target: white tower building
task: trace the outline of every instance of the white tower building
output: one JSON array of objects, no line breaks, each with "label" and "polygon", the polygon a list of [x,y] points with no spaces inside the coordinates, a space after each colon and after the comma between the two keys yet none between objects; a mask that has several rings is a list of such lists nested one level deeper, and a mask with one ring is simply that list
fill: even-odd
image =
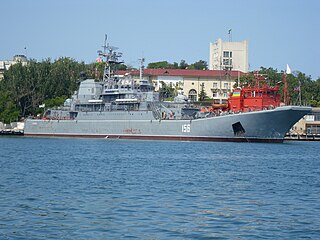
[{"label": "white tower building", "polygon": [[223,42],[220,38],[214,43],[210,43],[210,49],[209,70],[236,70],[244,72],[248,72],[248,41],[246,40],[239,42]]}]

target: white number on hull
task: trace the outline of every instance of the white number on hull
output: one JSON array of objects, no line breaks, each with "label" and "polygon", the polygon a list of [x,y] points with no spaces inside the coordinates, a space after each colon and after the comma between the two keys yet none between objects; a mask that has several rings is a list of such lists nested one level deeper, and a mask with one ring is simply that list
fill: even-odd
[{"label": "white number on hull", "polygon": [[191,127],[190,124],[183,124],[182,127],[182,132],[185,133],[189,133],[191,131]]}]

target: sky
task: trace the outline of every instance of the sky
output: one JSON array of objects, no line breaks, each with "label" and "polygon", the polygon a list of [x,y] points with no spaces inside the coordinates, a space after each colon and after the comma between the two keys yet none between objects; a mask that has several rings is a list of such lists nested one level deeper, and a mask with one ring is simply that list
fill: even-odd
[{"label": "sky", "polygon": [[138,59],[144,57],[147,63],[160,61],[179,62],[183,59],[190,64],[202,59],[209,63],[209,44],[220,38],[224,41],[229,40],[228,30],[232,28],[232,41],[238,41],[249,40],[249,71],[257,70],[262,66],[267,68],[271,67],[279,70],[285,70],[287,63],[293,71],[301,71],[315,80],[320,77],[320,1],[316,0],[218,0],[98,0],[0,0],[0,10],[2,22],[0,33],[0,60],[11,60],[15,54],[25,54],[30,58],[40,61],[47,58],[56,59],[60,57],[70,57],[76,60],[91,63],[97,58],[97,50],[101,50],[106,33],[111,46],[117,46],[122,53],[125,63],[134,67],[139,67]]}]

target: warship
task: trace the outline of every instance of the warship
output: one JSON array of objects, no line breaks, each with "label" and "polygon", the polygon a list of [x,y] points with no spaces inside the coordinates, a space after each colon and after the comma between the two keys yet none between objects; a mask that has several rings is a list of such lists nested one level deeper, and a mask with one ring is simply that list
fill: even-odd
[{"label": "warship", "polygon": [[41,118],[29,118],[25,120],[24,136],[75,137],[158,140],[199,141],[224,141],[247,142],[283,142],[285,135],[296,122],[311,111],[311,107],[295,106],[280,106],[280,96],[277,92],[279,88],[273,87],[260,86],[253,88],[238,88],[233,90],[226,106],[211,106],[210,109],[196,106],[184,95],[179,95],[171,102],[159,101],[159,92],[154,91],[153,85],[142,77],[142,67],[140,67],[140,80],[135,82],[130,75],[119,75],[114,67],[121,63],[119,60],[122,56],[118,49],[107,44],[106,39],[102,51],[98,51],[100,59],[105,63],[103,80],[88,79],[81,81],[78,90],[60,108],[47,109]]}]

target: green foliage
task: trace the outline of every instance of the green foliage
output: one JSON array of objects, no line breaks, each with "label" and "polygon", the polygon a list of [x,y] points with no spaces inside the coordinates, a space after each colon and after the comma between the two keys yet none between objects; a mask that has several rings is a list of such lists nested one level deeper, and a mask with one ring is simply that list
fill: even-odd
[{"label": "green foliage", "polygon": [[147,68],[151,68],[156,69],[154,68],[169,69],[177,69],[179,68],[179,64],[176,62],[175,62],[172,64],[166,61],[161,61],[157,62],[153,62],[148,64],[147,67]]},{"label": "green foliage", "polygon": [[66,96],[59,96],[61,97],[57,97],[50,99],[48,99],[44,101],[45,105],[46,108],[50,108],[62,106],[65,101],[68,97]]},{"label": "green foliage", "polygon": [[190,65],[189,65],[188,69],[204,70],[207,70],[208,69],[208,65],[206,61],[200,60],[196,62]]},{"label": "green foliage", "polygon": [[309,100],[308,103],[311,107],[320,107],[320,101],[313,100]]},{"label": "green foliage", "polygon": [[148,68],[169,68],[169,63],[166,61],[160,61],[158,62],[149,63],[147,67]]},{"label": "green foliage", "polygon": [[0,83],[0,88],[6,91],[10,100],[19,112],[20,117],[31,115],[35,115],[38,111],[38,106],[42,104],[45,100],[63,96],[70,96],[78,87],[78,80],[81,72],[85,72],[88,77],[95,75],[95,64],[85,65],[83,62],[79,63],[70,58],[59,58],[53,62],[49,59],[43,60],[41,63],[34,60],[30,60],[27,65],[24,66],[20,63],[11,66],[4,74],[4,78]]},{"label": "green foliage", "polygon": [[124,64],[119,64],[117,69],[120,70],[127,70],[128,68],[128,66]]},{"label": "green foliage", "polygon": [[239,81],[240,79],[240,86],[253,86],[254,84],[254,76],[251,72],[250,74],[247,74],[241,75]]},{"label": "green foliage", "polygon": [[178,69],[179,67],[178,63],[176,62],[175,61],[172,65],[172,69]]},{"label": "green foliage", "polygon": [[187,69],[189,65],[187,64],[185,60],[181,60],[179,66],[180,69]]},{"label": "green foliage", "polygon": [[200,102],[204,101],[208,99],[208,97],[205,90],[204,83],[203,83],[200,85],[201,89],[199,93],[199,100]]},{"label": "green foliage", "polygon": [[187,69],[206,70],[208,69],[208,65],[206,61],[202,60],[200,60],[194,63],[189,65],[185,60],[181,60],[179,65],[177,62],[171,63],[170,63],[166,61],[153,62],[148,64],[147,68],[153,68],[170,69]]},{"label": "green foliage", "polygon": [[306,78],[304,74],[300,73],[298,76],[301,81],[303,82],[302,85],[301,89],[302,91],[302,98],[305,99],[307,103],[314,107],[320,107],[320,78],[319,78],[315,81],[309,80],[311,79],[307,77]]},{"label": "green foliage", "polygon": [[15,104],[14,103],[10,98],[9,94],[7,92],[1,91],[0,94],[0,122],[7,123],[14,122],[12,121],[17,121],[19,117],[19,111]]},{"label": "green foliage", "polygon": [[[105,62],[96,62],[90,64],[81,66],[84,72],[83,71],[84,78],[89,78],[99,80],[103,79],[103,75],[105,66]],[[120,70],[126,70],[131,69],[131,67],[124,64],[111,64],[111,68],[113,69]]]},{"label": "green foliage", "polygon": [[168,85],[162,81],[161,82],[162,87],[159,90],[159,95],[161,100],[172,101],[175,96],[177,95],[177,91],[176,89],[171,86],[173,85]]},{"label": "green foliage", "polygon": [[276,86],[277,83],[282,82],[282,78],[283,74],[282,72],[278,72],[278,70],[277,69],[260,67],[260,71],[259,69],[258,73],[266,76],[266,82],[267,82],[269,86]]}]

